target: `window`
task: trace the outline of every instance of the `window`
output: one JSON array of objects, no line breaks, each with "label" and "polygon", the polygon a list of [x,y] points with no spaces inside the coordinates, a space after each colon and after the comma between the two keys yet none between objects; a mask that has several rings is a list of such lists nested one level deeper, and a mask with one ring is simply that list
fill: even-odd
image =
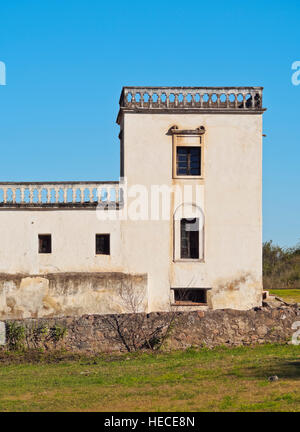
[{"label": "window", "polygon": [[181,259],[199,259],[199,220],[197,217],[192,219],[181,219],[180,224],[180,230],[181,234],[180,239],[181,239],[180,248],[180,255]]},{"label": "window", "polygon": [[177,151],[176,158],[176,175],[179,176],[183,175],[184,176],[201,176],[201,147],[177,146],[176,151]]},{"label": "window", "polygon": [[204,258],[205,238],[204,239],[205,223],[204,212],[200,206],[193,203],[181,203],[176,209],[173,216],[174,223],[173,224],[173,262],[182,261],[195,261],[204,262]]},{"label": "window", "polygon": [[204,139],[204,135],[205,130],[204,127],[200,127],[193,130],[180,130],[174,126],[169,131],[172,136],[172,177],[180,179],[188,178],[204,180]]},{"label": "window", "polygon": [[52,252],[51,235],[49,234],[40,234],[38,235],[39,245],[39,253],[50,253]]},{"label": "window", "polygon": [[96,234],[96,254],[110,255],[110,234]]},{"label": "window", "polygon": [[172,290],[174,290],[174,303],[177,305],[191,305],[198,304],[203,305],[207,304],[207,289],[193,288],[187,289],[189,288],[177,288]]}]

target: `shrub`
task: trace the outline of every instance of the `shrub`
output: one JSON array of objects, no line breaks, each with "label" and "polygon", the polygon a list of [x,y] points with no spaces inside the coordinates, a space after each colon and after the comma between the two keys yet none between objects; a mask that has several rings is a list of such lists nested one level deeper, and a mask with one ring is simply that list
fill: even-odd
[{"label": "shrub", "polygon": [[263,280],[265,289],[296,288],[300,288],[300,244],[292,248],[282,248],[278,245],[274,245],[271,240],[263,244]]},{"label": "shrub", "polygon": [[25,336],[26,332],[25,327],[15,322],[10,322],[6,324],[7,340],[8,345],[10,349],[14,349],[15,350],[20,349],[24,347],[23,343],[25,339]]}]

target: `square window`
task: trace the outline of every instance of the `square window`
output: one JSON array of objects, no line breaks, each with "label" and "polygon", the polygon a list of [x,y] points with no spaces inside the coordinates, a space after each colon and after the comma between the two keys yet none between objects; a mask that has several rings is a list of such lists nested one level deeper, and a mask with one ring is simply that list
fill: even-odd
[{"label": "square window", "polygon": [[207,304],[207,291],[206,289],[196,288],[186,289],[188,288],[177,288],[179,289],[174,289],[174,298],[175,304],[182,305],[192,305],[194,304],[203,305]]},{"label": "square window", "polygon": [[110,234],[96,234],[96,254],[110,255]]},{"label": "square window", "polygon": [[176,146],[176,176],[201,176],[201,147]]},{"label": "square window", "polygon": [[52,253],[52,246],[51,235],[49,234],[40,234],[38,235],[39,245],[39,253],[43,254],[44,253]]}]

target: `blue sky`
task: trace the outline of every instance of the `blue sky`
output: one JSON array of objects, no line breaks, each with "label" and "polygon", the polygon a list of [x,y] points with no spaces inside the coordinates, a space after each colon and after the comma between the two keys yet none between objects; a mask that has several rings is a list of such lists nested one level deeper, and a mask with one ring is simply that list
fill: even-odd
[{"label": "blue sky", "polygon": [[7,86],[0,86],[0,140],[1,144],[0,181],[61,180],[116,180],[119,174],[119,153],[118,128],[115,122],[120,91],[123,85],[225,86],[264,85],[264,105],[269,109],[264,116],[264,132],[263,193],[264,240],[272,239],[284,247],[296,244],[300,239],[300,163],[300,87],[291,84],[292,63],[300,59],[300,0],[278,1],[274,0],[226,1],[175,0],[143,2],[139,1],[62,0],[0,0],[0,61],[5,62],[7,69]]}]

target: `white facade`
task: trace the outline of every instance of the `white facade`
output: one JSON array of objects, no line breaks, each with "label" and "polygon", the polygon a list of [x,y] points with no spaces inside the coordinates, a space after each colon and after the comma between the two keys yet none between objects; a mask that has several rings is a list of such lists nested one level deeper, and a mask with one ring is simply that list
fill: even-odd
[{"label": "white facade", "polygon": [[[111,199],[93,195],[96,188],[114,189],[118,193],[125,186],[113,183],[108,185],[83,183],[79,184],[2,184],[0,215],[0,317],[52,316],[65,314],[126,312],[128,308],[118,301],[118,287],[113,284],[115,273],[147,276],[143,304],[148,312],[169,310],[173,307],[198,309],[219,308],[248,309],[261,305],[262,295],[262,113],[261,88],[205,89],[186,89],[185,94],[192,94],[192,103],[188,99],[171,101],[170,94],[184,93],[184,89],[151,89],[125,88],[122,94],[118,119],[121,130],[121,176],[126,178],[126,189],[123,202],[116,195],[117,208],[103,209]],[[177,147],[201,147],[201,175],[177,175]],[[199,237],[197,257],[182,257],[182,231],[181,219],[196,218],[199,222]],[[157,217],[154,185],[165,190],[182,190],[187,185],[192,186],[192,195],[181,199],[171,194],[168,215]],[[109,234],[110,240],[109,254],[97,254],[95,248],[95,234]],[[39,235],[51,235],[51,253],[39,253]],[[64,274],[68,282],[64,293],[50,280],[53,274]],[[112,274],[112,282],[109,289],[92,277],[103,273]],[[74,281],[83,273],[91,273],[91,281],[86,277],[79,288]],[[154,102],[138,101],[137,94],[143,95],[147,92]],[[202,294],[196,302],[191,294],[192,288]],[[210,102],[204,102],[201,96],[205,92],[210,94]],[[181,218],[179,209],[183,204],[186,212]],[[154,91],[160,96],[156,103],[152,97]],[[237,94],[243,94],[243,103],[238,102]],[[231,93],[235,93],[235,102],[228,99]],[[168,104],[161,96],[164,92],[168,96]],[[89,190],[93,193],[86,199],[85,190]],[[222,103],[221,94],[225,94],[227,100]],[[216,102],[211,95],[216,93],[218,97]],[[200,103],[196,99],[195,94],[200,94]],[[71,190],[73,198],[67,198]],[[81,198],[76,195],[81,189]],[[56,196],[50,190],[58,192]]]}]

